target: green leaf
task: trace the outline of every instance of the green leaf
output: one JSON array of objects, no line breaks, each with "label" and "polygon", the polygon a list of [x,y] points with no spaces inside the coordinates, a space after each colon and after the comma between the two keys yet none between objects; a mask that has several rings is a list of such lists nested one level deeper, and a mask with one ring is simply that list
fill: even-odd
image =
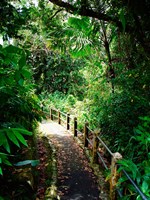
[{"label": "green leaf", "polygon": [[141,196],[139,194],[136,199],[137,200],[141,200]]},{"label": "green leaf", "polygon": [[143,193],[146,193],[147,191],[149,186],[147,182],[145,181],[143,181],[142,185],[142,189]]},{"label": "green leaf", "polygon": [[24,138],[18,131],[14,130],[13,131],[14,133],[17,138],[20,142],[26,146],[28,146],[26,140]]},{"label": "green leaf", "polygon": [[0,146],[2,146],[4,141],[3,142],[4,132],[3,130],[0,130]]},{"label": "green leaf", "polygon": [[19,81],[21,77],[20,71],[18,69],[15,73],[15,77],[16,81]]},{"label": "green leaf", "polygon": [[139,124],[138,129],[142,131],[142,132],[146,130],[140,125]]},{"label": "green leaf", "polygon": [[119,178],[118,183],[119,184],[120,184],[126,181],[127,180],[129,179],[125,176],[123,176]]},{"label": "green leaf", "polygon": [[22,77],[18,82],[20,86],[23,86],[24,82],[24,79]]},{"label": "green leaf", "polygon": [[139,117],[140,120],[141,118],[141,120],[150,122],[150,117],[148,116],[144,116],[146,117]]},{"label": "green leaf", "polygon": [[0,156],[1,158],[9,156],[9,154],[4,153],[0,152]]},{"label": "green leaf", "polygon": [[0,196],[0,200],[6,200],[1,196]]},{"label": "green leaf", "polygon": [[89,36],[88,35],[91,30],[91,26],[92,27],[90,24],[90,22],[88,18],[86,17],[84,17],[80,19],[81,18],[70,17],[68,20],[68,22],[69,26],[70,26],[78,30],[83,31],[84,31],[85,35]]},{"label": "green leaf", "polygon": [[[30,132],[24,129],[18,128],[12,128],[8,129],[4,129],[0,131],[0,146],[4,146],[4,147],[10,154],[10,147],[7,139],[8,136],[8,139],[12,141],[16,146],[20,147],[20,145],[18,141],[18,140],[23,144],[26,146],[28,146],[26,142],[26,141],[22,135],[22,134],[25,135],[32,135],[32,132]],[[7,134],[7,137],[6,136]]]},{"label": "green leaf", "polygon": [[9,155],[4,153],[0,153],[0,158],[1,162],[0,163],[3,163],[7,165],[11,166],[13,165],[9,162],[8,157]]},{"label": "green leaf", "polygon": [[8,159],[4,159],[3,162],[5,164],[9,166],[13,166],[12,165],[9,161]]},{"label": "green leaf", "polygon": [[126,26],[126,22],[124,14],[124,12],[125,11],[121,10],[120,15],[120,19],[123,27],[123,31],[125,31]]},{"label": "green leaf", "polygon": [[31,164],[32,167],[33,165],[33,167],[38,165],[40,163],[39,160],[24,160],[26,161],[21,161],[16,163],[16,164],[13,165],[18,166],[22,166],[26,165]]},{"label": "green leaf", "polygon": [[16,146],[20,147],[19,143],[16,137],[13,132],[14,131],[9,132],[11,131],[7,131],[7,136]]},{"label": "green leaf", "polygon": [[18,65],[19,63],[19,67],[21,70],[22,67],[26,65],[26,58],[24,54],[20,59]]},{"label": "green leaf", "polygon": [[[0,175],[3,175],[2,169],[0,165]],[[0,200],[1,200],[1,199],[0,198]]]},{"label": "green leaf", "polygon": [[11,45],[10,45],[6,47],[5,46],[5,50],[9,53],[22,54],[23,52],[23,50],[15,46]]},{"label": "green leaf", "polygon": [[91,49],[90,45],[85,45],[87,46],[84,46],[80,49],[76,48],[78,49],[72,50],[71,55],[75,58],[88,56],[90,54],[91,50]]},{"label": "green leaf", "polygon": [[144,133],[140,130],[138,129],[135,129],[136,133],[140,134]]},{"label": "green leaf", "polygon": [[28,131],[24,129],[18,128],[14,128],[12,129],[20,132],[22,133],[20,134],[28,135],[32,135],[32,132]]},{"label": "green leaf", "polygon": [[0,146],[2,146],[3,144],[3,146],[6,150],[6,151],[10,153],[10,147],[7,139],[4,131],[5,130],[1,131],[0,132]]},{"label": "green leaf", "polygon": [[31,74],[28,70],[22,69],[21,72],[22,76],[27,79],[30,79],[31,78]]},{"label": "green leaf", "polygon": [[132,179],[133,177],[134,181],[137,176],[139,172],[138,173],[138,169],[136,165],[136,164],[133,163],[132,160],[131,160],[121,159],[123,160],[119,160],[118,163],[122,165],[122,166],[119,167],[118,171],[121,171],[123,169],[127,170],[127,171],[132,173]]}]

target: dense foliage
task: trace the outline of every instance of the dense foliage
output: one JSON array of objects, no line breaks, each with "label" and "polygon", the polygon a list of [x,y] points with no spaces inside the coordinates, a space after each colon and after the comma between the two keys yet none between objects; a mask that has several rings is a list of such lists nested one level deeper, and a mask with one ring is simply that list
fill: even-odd
[{"label": "dense foliage", "polygon": [[82,84],[84,80],[81,75],[79,71],[81,66],[83,66],[83,62],[79,61],[81,60],[76,60],[72,59],[70,55],[64,54],[59,54],[49,50],[44,49],[40,49],[40,47],[36,47],[38,48],[34,51],[32,51],[32,55],[30,59],[30,61],[34,67],[33,73],[34,72],[33,78],[36,84],[38,84],[37,89],[37,94],[41,94],[42,91],[46,91],[50,93],[52,93],[56,91],[59,91],[67,94],[68,93],[74,94],[78,93],[82,93],[80,95],[81,97],[83,93],[82,88]]},{"label": "dense foliage", "polygon": [[[150,114],[149,110],[150,94],[149,82],[150,72],[150,60],[149,56],[150,50],[150,21],[148,20],[150,12],[150,2],[145,0],[143,1],[122,1],[112,0],[108,1],[102,0],[98,1],[85,0],[65,1],[57,0],[43,1],[39,0],[37,5],[31,1],[27,2],[23,1],[9,1],[5,0],[0,3],[0,18],[5,20],[0,21],[0,35],[3,39],[3,46],[0,47],[0,103],[1,110],[0,117],[1,161],[0,163],[10,164],[6,152],[10,153],[12,143],[19,147],[21,142],[27,146],[24,134],[30,135],[31,127],[34,121],[39,119],[39,103],[36,94],[41,98],[42,104],[48,107],[50,105],[72,114],[76,113],[79,119],[81,128],[84,121],[89,121],[90,125],[92,129],[99,128],[102,136],[109,145],[113,152],[118,151],[123,155],[125,159],[122,164],[141,188],[146,195],[150,197],[150,189],[149,185],[150,173],[149,152],[150,148],[149,137],[149,124]],[[134,195],[129,184],[129,190],[128,195]],[[11,41],[14,45],[8,45]]]},{"label": "dense foliage", "polygon": [[[14,182],[16,181],[13,176],[14,172],[13,170],[15,165],[22,159],[24,164],[26,157],[21,157],[21,151],[24,147],[28,147],[28,141],[31,136],[34,129],[36,127],[37,121],[41,119],[40,104],[37,96],[35,95],[33,82],[32,79],[32,70],[26,61],[30,53],[26,50],[10,44],[14,39],[19,38],[18,31],[21,29],[23,29],[26,23],[28,13],[25,7],[20,8],[16,8],[13,4],[13,2],[5,1],[0,2],[0,16],[1,18],[0,31],[1,40],[3,45],[0,45],[0,111],[0,177],[0,181],[1,185],[0,196],[1,199],[10,199],[14,196],[19,194],[22,189],[21,194],[28,192],[26,188],[20,188],[19,182]],[[15,184],[17,189],[11,186]],[[30,163],[33,164],[31,159]],[[30,197],[32,195],[30,192]],[[7,183],[6,185],[5,180]]]},{"label": "dense foliage", "polygon": [[[130,172],[134,180],[136,179],[137,183],[141,185],[141,189],[145,194],[149,196],[149,148],[149,136],[147,135],[149,127],[149,89],[149,79],[150,75],[149,60],[149,35],[150,37],[149,23],[146,19],[149,14],[149,2],[145,1],[141,4],[117,1],[91,1],[77,1],[73,3],[69,1],[66,2],[54,0],[53,3],[61,7],[65,8],[71,13],[77,14],[75,17],[70,16],[63,29],[58,35],[64,38],[67,36],[72,45],[69,50],[72,56],[77,57],[81,56],[86,61],[86,68],[83,69],[83,73],[86,80],[85,94],[82,103],[76,100],[73,105],[70,104],[70,111],[75,112],[81,121],[88,120],[93,128],[100,128],[103,136],[113,151],[119,151],[126,159],[123,163],[124,167]],[[59,98],[58,103],[53,104],[65,108],[68,112],[68,99],[64,100],[66,104]],[[141,119],[146,120],[145,124],[141,126]],[[144,147],[140,150],[142,144],[147,146],[146,152]],[[133,188],[129,186],[129,191],[133,191]],[[129,192],[129,197],[134,194]],[[86,16],[92,17],[91,19],[84,17]],[[84,16],[79,18],[78,14]]]}]

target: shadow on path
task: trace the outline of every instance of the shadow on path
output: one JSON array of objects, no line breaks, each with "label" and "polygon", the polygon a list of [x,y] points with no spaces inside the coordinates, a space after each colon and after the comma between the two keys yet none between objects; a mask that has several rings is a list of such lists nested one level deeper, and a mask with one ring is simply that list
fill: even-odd
[{"label": "shadow on path", "polygon": [[93,173],[91,168],[89,166],[88,161],[83,151],[74,140],[72,135],[63,127],[54,122],[50,122],[46,121],[48,122],[43,122],[40,127],[41,131],[45,134],[45,136],[49,138],[57,150],[56,154],[57,156],[57,163],[58,179],[57,183],[58,189],[58,194],[61,200],[99,200],[99,192],[98,188],[97,179]]}]

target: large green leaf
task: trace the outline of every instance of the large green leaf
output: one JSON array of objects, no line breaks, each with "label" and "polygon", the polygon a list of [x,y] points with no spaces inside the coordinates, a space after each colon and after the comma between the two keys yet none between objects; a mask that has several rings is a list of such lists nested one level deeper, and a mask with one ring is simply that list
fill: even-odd
[{"label": "large green leaf", "polygon": [[15,75],[16,82],[17,81],[19,81],[21,77],[20,70],[16,70],[14,75]]},{"label": "large green leaf", "polygon": [[5,48],[4,50],[9,53],[14,54],[12,53],[18,54],[22,54],[23,52],[23,50],[15,46],[11,45],[10,45],[6,47]]},{"label": "large green leaf", "polygon": [[[13,165],[9,162],[8,157],[10,155],[0,152],[0,164],[4,164],[10,166],[11,166]],[[2,167],[0,165],[0,175],[3,175]]]},{"label": "large green leaf", "polygon": [[14,131],[7,131],[6,133],[8,138],[17,146],[20,147],[19,143],[16,137],[13,132]]},{"label": "large green leaf", "polygon": [[0,146],[3,146],[6,150],[6,151],[10,153],[10,148],[5,132],[5,128],[4,130],[0,130]]},{"label": "large green leaf", "polygon": [[25,79],[21,78],[20,79],[18,82],[20,86],[23,86],[24,82],[24,80]]},{"label": "large green leaf", "polygon": [[84,17],[80,19],[81,18],[71,17],[68,19],[68,24],[74,28],[80,31],[84,31],[84,32],[87,37],[90,31],[91,31],[91,27],[90,22],[88,18]]},{"label": "large green leaf", "polygon": [[12,129],[18,131],[22,134],[27,135],[32,135],[32,132],[28,131],[25,129],[18,128],[14,128]]},{"label": "large green leaf", "polygon": [[36,166],[40,163],[39,160],[26,160],[18,162],[17,163],[13,165],[18,166],[22,166],[26,165],[31,164],[31,166]]},{"label": "large green leaf", "polygon": [[[3,175],[2,169],[0,165],[0,175]],[[1,200],[2,200],[1,196],[0,199]]]},{"label": "large green leaf", "polygon": [[8,159],[3,159],[2,162],[7,165],[9,166],[13,166],[12,165],[9,161]]},{"label": "large green leaf", "polygon": [[135,181],[136,178],[139,174],[138,168],[136,164],[134,164],[132,160],[131,160],[121,159],[123,160],[119,160],[118,163],[122,165],[120,166],[118,171],[121,171],[123,169],[127,170],[127,171],[132,173],[132,177]]},{"label": "large green leaf", "polygon": [[14,134],[20,142],[26,146],[28,146],[26,141],[22,135],[16,130],[13,130]]},{"label": "large green leaf", "polygon": [[22,69],[21,72],[22,76],[27,79],[30,79],[31,78],[31,74],[28,70],[24,69]]},{"label": "large green leaf", "polygon": [[21,70],[22,67],[26,65],[26,60],[25,53],[20,59],[18,65],[19,63],[19,67]]},{"label": "large green leaf", "polygon": [[90,45],[89,44],[84,46],[82,46],[79,50],[78,47],[74,50],[71,52],[71,54],[74,58],[83,57],[90,55],[91,51]]},{"label": "large green leaf", "polygon": [[142,184],[142,191],[145,193],[148,191],[149,187],[148,183],[146,183],[148,182],[144,180]]},{"label": "large green leaf", "polygon": [[8,129],[4,129],[0,130],[0,146],[3,146],[10,154],[10,146],[8,142],[8,139],[12,142],[17,146],[20,147],[19,141],[26,146],[27,146],[27,145],[26,141],[22,135],[22,134],[25,135],[32,135],[32,132],[30,132],[24,129],[18,128],[10,128]]}]

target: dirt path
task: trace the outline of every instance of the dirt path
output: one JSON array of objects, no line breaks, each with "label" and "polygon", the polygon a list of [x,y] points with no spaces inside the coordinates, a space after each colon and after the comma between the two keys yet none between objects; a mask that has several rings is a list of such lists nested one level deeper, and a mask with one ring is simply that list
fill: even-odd
[{"label": "dirt path", "polygon": [[89,166],[88,161],[86,157],[83,153],[83,151],[75,142],[72,136],[66,130],[66,129],[56,123],[52,122],[43,122],[40,128],[43,133],[48,137],[57,149],[57,159],[58,181],[58,194],[61,200],[99,200],[99,193],[97,184],[97,180],[90,167]]}]

